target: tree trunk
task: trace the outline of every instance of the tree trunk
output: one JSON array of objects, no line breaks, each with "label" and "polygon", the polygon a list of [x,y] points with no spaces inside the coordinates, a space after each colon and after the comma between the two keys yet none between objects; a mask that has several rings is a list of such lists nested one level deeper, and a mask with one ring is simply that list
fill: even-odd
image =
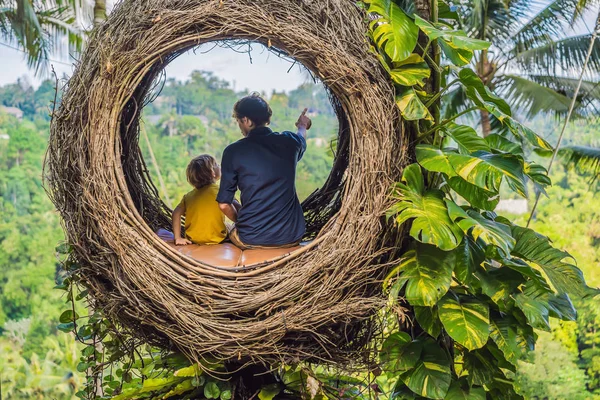
[{"label": "tree trunk", "polygon": [[491,132],[491,128],[490,115],[488,111],[486,110],[480,110],[481,122],[483,137],[485,137],[489,136]]},{"label": "tree trunk", "polygon": [[94,26],[96,26],[105,21],[107,17],[106,8],[106,0],[95,0],[94,5],[93,13],[94,15],[94,21],[93,19]]}]

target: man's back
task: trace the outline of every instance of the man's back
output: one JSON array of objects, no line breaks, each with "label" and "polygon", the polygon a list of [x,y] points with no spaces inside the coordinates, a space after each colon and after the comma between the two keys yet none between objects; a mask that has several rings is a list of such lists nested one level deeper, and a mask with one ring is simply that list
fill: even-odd
[{"label": "man's back", "polygon": [[252,245],[283,245],[300,241],[305,232],[305,224],[302,209],[295,190],[296,165],[301,158],[306,148],[306,142],[303,137],[290,132],[274,133],[267,127],[253,129],[247,137],[227,147],[223,153],[221,187],[217,199],[218,203],[231,203],[237,187],[241,192],[242,207],[238,215],[236,226],[240,239],[245,243]]}]

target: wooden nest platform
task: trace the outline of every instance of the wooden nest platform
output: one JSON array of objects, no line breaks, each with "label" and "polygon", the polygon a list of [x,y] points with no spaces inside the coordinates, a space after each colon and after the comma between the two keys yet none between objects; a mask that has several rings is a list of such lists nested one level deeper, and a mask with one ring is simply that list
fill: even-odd
[{"label": "wooden nest platform", "polygon": [[[358,362],[368,350],[374,316],[385,302],[380,283],[401,241],[402,233],[386,222],[384,215],[390,204],[390,186],[400,179],[402,167],[408,163],[406,144],[392,86],[371,49],[366,35],[368,19],[352,0],[128,0],[119,3],[106,22],[95,30],[54,116],[45,172],[48,191],[63,219],[74,262],[97,307],[147,342],[177,348],[193,359],[244,360],[251,362],[282,362],[314,361],[340,363]],[[274,260],[232,268],[209,265],[177,251],[154,233],[160,228],[170,228],[170,213],[151,181],[138,144],[140,115],[162,70],[173,58],[203,43],[227,40],[256,41],[303,64],[327,86],[341,126],[334,164],[328,182],[303,203],[310,244]]]}]

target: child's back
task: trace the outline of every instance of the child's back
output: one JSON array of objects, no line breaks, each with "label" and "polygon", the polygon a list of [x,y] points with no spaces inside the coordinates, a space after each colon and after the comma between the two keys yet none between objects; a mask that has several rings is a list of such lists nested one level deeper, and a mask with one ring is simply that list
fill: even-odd
[{"label": "child's back", "polygon": [[[227,236],[227,230],[225,224],[225,216],[221,211],[216,199],[219,188],[216,182],[221,176],[220,166],[212,156],[204,154],[195,158],[189,163],[186,172],[188,181],[195,189],[185,195],[173,212],[173,232],[176,245],[184,245],[192,243],[199,244],[220,244]],[[185,239],[181,235],[181,218],[185,214]]]},{"label": "child's back", "polygon": [[222,242],[227,236],[227,230],[225,224],[225,218],[218,205],[216,198],[219,188],[218,184],[210,184],[199,189],[194,189],[185,195],[182,200],[185,207],[185,229],[186,237],[195,244],[217,244]]}]

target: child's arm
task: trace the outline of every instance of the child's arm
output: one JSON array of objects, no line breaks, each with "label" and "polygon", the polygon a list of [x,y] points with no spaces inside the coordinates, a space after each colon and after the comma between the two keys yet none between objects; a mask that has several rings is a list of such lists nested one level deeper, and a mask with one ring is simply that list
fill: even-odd
[{"label": "child's arm", "polygon": [[186,239],[181,237],[181,218],[185,213],[185,204],[183,201],[173,210],[172,217],[172,227],[176,245],[188,245],[193,243]]}]

